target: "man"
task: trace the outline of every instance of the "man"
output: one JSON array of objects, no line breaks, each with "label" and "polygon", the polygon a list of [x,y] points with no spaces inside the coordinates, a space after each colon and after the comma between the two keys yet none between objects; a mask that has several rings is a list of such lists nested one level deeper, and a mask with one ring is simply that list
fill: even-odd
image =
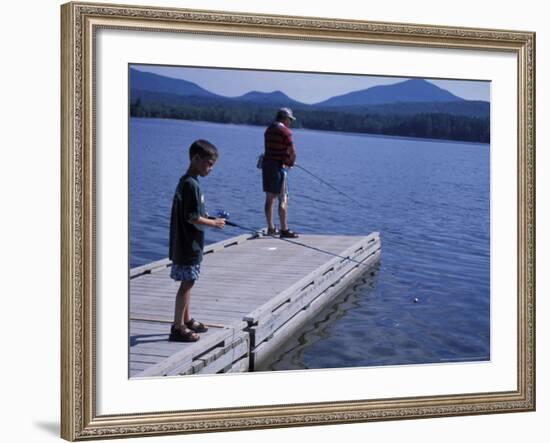
[{"label": "man", "polygon": [[[281,238],[298,238],[297,234],[289,229],[287,220],[288,212],[288,196],[287,171],[295,164],[296,153],[292,138],[290,126],[295,119],[290,108],[282,108],[277,113],[276,120],[265,130],[265,148],[262,168],[263,190],[266,194],[265,211],[268,229],[267,235],[273,235],[279,234]],[[279,202],[278,209],[281,230],[278,232],[273,222],[273,208],[276,198]]]}]

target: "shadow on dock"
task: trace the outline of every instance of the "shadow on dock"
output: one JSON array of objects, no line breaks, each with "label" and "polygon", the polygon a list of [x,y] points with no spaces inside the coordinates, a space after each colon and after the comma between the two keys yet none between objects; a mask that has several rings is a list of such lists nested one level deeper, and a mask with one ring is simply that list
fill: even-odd
[{"label": "shadow on dock", "polygon": [[[134,335],[130,336],[130,347],[132,347],[141,344],[147,343],[164,342],[168,340],[168,334],[144,334],[140,335]],[[157,337],[153,340],[152,337]]]}]

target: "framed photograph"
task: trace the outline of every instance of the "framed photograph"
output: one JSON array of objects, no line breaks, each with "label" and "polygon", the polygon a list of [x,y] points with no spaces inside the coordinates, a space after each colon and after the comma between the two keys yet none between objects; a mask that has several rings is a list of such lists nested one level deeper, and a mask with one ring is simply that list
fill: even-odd
[{"label": "framed photograph", "polygon": [[527,411],[535,410],[535,34],[528,32],[84,3],[62,5],[62,437],[68,440],[205,432]]}]

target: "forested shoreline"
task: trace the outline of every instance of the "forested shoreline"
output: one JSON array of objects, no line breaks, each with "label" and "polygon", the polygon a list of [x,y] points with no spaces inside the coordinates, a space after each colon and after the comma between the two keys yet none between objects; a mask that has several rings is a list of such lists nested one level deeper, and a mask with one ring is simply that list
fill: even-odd
[{"label": "forested shoreline", "polygon": [[[410,137],[414,137],[484,143],[490,143],[490,117],[479,116],[457,115],[441,112],[430,112],[430,107],[424,107],[418,114],[409,106],[408,110],[404,107],[400,110],[395,106],[391,108],[378,108],[374,107],[339,109],[306,107],[298,107],[294,109],[297,120],[293,123],[294,128]],[[265,106],[251,103],[235,102],[226,102],[222,103],[187,100],[180,103],[168,103],[149,101],[138,98],[130,104],[130,113],[131,117],[150,118],[175,119],[264,126],[269,124],[273,119],[277,108],[272,105]]]}]

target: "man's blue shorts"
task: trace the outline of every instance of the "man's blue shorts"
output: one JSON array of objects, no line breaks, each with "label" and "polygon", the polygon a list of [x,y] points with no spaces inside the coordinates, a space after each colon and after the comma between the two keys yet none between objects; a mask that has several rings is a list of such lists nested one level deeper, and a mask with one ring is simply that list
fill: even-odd
[{"label": "man's blue shorts", "polygon": [[199,279],[200,269],[200,264],[192,265],[182,265],[173,263],[171,267],[170,277],[176,281],[195,281]]},{"label": "man's blue shorts", "polygon": [[286,172],[279,162],[271,160],[264,160],[262,168],[263,191],[266,192],[278,195],[282,194],[282,192],[286,192]]}]

